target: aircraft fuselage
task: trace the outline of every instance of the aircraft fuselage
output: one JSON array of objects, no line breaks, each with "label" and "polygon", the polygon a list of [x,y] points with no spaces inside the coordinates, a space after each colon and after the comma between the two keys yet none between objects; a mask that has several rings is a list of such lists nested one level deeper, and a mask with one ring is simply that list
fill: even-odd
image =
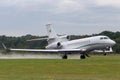
[{"label": "aircraft fuselage", "polygon": [[[111,40],[109,37],[105,36],[94,36],[96,37],[91,37],[87,38],[79,39],[68,41],[60,42],[55,42],[47,46],[46,49],[82,49],[91,50],[89,51],[99,49],[104,49],[104,48],[113,46],[115,43],[116,45],[115,41]],[[59,43],[59,46],[58,44]]]}]

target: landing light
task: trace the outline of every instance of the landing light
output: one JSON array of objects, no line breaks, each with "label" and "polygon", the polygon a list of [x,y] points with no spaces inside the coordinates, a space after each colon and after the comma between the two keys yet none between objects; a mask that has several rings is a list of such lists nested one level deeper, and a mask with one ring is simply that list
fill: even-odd
[{"label": "landing light", "polygon": [[86,51],[88,49],[82,49],[82,51]]}]

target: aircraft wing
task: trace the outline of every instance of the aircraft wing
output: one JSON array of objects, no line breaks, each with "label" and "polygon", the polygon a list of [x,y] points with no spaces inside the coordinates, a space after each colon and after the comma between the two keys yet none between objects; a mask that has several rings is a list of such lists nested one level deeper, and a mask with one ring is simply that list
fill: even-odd
[{"label": "aircraft wing", "polygon": [[56,53],[59,51],[57,50],[52,50],[40,49],[10,49],[8,50],[13,51],[26,52],[46,52],[47,53],[51,52]]},{"label": "aircraft wing", "polygon": [[5,50],[9,51],[13,51],[26,52],[37,52],[50,53],[58,53],[71,52],[84,52],[88,49],[16,49],[8,48],[3,44],[2,44]]},{"label": "aircraft wing", "polygon": [[50,53],[59,53],[62,52],[60,53],[65,52],[82,52],[84,50],[76,49],[9,49],[10,51],[14,51],[27,52],[37,52]]}]

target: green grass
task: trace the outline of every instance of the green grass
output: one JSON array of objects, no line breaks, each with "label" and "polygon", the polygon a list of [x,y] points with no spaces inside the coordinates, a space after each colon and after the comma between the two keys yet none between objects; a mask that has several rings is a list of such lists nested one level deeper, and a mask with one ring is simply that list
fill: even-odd
[{"label": "green grass", "polygon": [[91,57],[84,60],[74,59],[65,60],[57,59],[18,59],[20,60],[14,59],[1,59],[0,62],[0,80],[120,80],[120,55],[111,55],[109,56],[91,56]]}]

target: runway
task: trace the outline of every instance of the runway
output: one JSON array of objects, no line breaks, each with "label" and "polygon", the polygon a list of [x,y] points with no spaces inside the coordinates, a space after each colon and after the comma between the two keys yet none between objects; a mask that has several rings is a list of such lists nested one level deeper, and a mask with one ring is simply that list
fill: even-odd
[{"label": "runway", "polygon": [[[27,53],[23,54],[25,53],[12,53],[8,54],[0,53],[0,59],[62,59],[60,54],[40,54],[36,53],[38,54],[32,53],[33,54],[29,53],[31,54]],[[68,55],[68,59],[79,59],[79,55]]]}]

